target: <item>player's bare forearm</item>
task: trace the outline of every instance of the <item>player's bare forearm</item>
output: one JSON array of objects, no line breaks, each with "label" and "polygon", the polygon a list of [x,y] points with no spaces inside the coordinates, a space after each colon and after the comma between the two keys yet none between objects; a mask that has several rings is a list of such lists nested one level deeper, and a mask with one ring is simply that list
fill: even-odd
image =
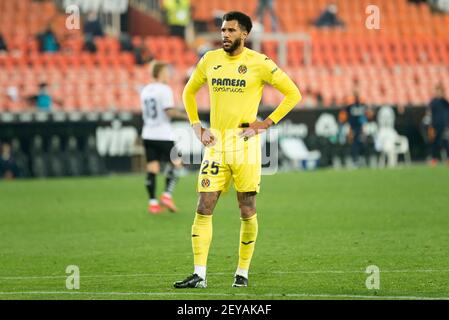
[{"label": "player's bare forearm", "polygon": [[188,121],[189,119],[186,113],[174,108],[169,108],[171,109],[167,109],[166,112],[167,116],[174,120],[186,120]]}]

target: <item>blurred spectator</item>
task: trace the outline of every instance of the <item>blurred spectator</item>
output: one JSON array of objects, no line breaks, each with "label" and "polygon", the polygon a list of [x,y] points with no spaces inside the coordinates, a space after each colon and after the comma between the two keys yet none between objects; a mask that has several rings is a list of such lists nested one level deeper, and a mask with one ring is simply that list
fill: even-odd
[{"label": "blurred spectator", "polygon": [[19,170],[17,165],[12,155],[11,149],[11,145],[8,143],[3,143],[1,146],[0,169],[0,179],[13,179],[19,176]]},{"label": "blurred spectator", "polygon": [[31,99],[34,103],[39,111],[50,111],[52,104],[52,99],[49,93],[48,92],[48,87],[46,83],[43,83],[39,84],[39,90],[37,95],[36,96],[32,96]]},{"label": "blurred spectator", "polygon": [[316,107],[319,108],[323,108],[324,106],[324,100],[321,92],[320,91],[316,91],[314,94],[316,103]]},{"label": "blurred spectator", "polygon": [[89,33],[84,36],[84,49],[89,52],[94,53],[98,50],[97,49],[96,45],[94,41],[94,37],[93,35]]},{"label": "blurred spectator", "polygon": [[163,0],[163,11],[165,18],[166,23],[167,23],[170,29],[170,35],[185,38],[185,32],[186,28],[190,22],[191,16],[190,12],[191,8],[190,0]]},{"label": "blurred spectator", "polygon": [[67,146],[65,154],[66,154],[67,174],[70,176],[78,176],[82,175],[84,171],[83,166],[83,156],[79,149],[77,140],[74,136],[70,136],[68,140]]},{"label": "blurred spectator", "polygon": [[436,165],[441,154],[441,149],[443,146],[446,151],[446,157],[449,156],[449,148],[448,141],[444,139],[444,134],[448,127],[449,119],[449,103],[445,96],[444,89],[441,83],[435,87],[435,97],[431,101],[429,105],[432,119],[431,123],[434,130],[434,138],[432,146],[432,156],[431,165]]},{"label": "blurred spectator", "polygon": [[132,43],[132,42],[131,38],[129,34],[125,32],[123,32],[119,35],[119,39],[121,51],[126,51],[130,52],[134,51],[134,46]]},{"label": "blurred spectator", "polygon": [[84,151],[84,161],[83,159],[85,165],[86,173],[92,175],[97,175],[105,173],[105,169],[103,160],[99,154],[97,149],[95,137],[96,136],[90,135],[87,140]]},{"label": "blurred spectator", "polygon": [[333,163],[334,158],[335,142],[335,137],[338,133],[338,124],[336,120],[334,115],[330,113],[325,112],[320,115],[315,124],[315,134],[317,137],[317,147],[321,154],[320,162],[320,166],[327,166]]},{"label": "blurred spectator", "polygon": [[277,32],[278,30],[278,21],[274,8],[274,0],[259,0],[258,6],[257,10],[256,15],[259,21],[263,24],[264,16],[267,10],[270,15],[271,19],[271,27],[273,32]]},{"label": "blurred spectator", "polygon": [[84,23],[83,32],[84,30],[84,47],[88,52],[95,53],[97,49],[95,42],[95,37],[104,37],[103,27],[98,18],[97,12],[91,10],[87,15],[86,20]]},{"label": "blurred spectator", "polygon": [[337,103],[337,99],[335,95],[333,95],[330,100],[329,104],[325,105],[328,107],[332,109],[337,108],[342,105],[338,104],[340,103]]},{"label": "blurred spectator", "polygon": [[22,102],[20,97],[19,90],[18,86],[14,85],[9,85],[6,89],[6,102],[5,106],[4,106],[6,110],[14,111],[20,109],[22,106]]},{"label": "blurred spectator", "polygon": [[134,47],[134,53],[136,64],[140,65],[144,65],[151,62],[154,58],[148,48],[145,45],[143,41],[139,46]]},{"label": "blurred spectator", "polygon": [[340,110],[338,114],[337,124],[338,128],[335,136],[331,137],[330,141],[331,141],[334,147],[332,153],[333,154],[332,161],[334,168],[340,168],[349,163],[348,159],[350,154],[350,147],[348,138],[350,130],[350,127],[348,123],[348,113],[344,110]]},{"label": "blurred spectator", "polygon": [[425,114],[420,123],[419,130],[420,131],[420,135],[422,138],[425,144],[425,150],[426,160],[430,160],[432,156],[432,148],[433,140],[435,136],[433,127],[432,126],[432,119],[430,109],[428,109]]},{"label": "blurred spectator", "polygon": [[13,101],[15,102],[19,101],[19,91],[17,86],[13,85],[9,85],[6,90],[6,93],[9,98]]},{"label": "blurred spectator", "polygon": [[363,126],[363,131],[365,139],[364,143],[365,147],[364,149],[366,162],[370,164],[371,167],[377,167],[377,153],[375,147],[375,143],[378,132],[378,125],[376,119],[376,115],[372,107],[367,107],[365,114],[366,114],[366,122]]},{"label": "blurred spectator", "polygon": [[337,15],[338,11],[338,6],[334,3],[330,3],[320,15],[315,22],[315,26],[320,27],[337,27],[344,26],[344,22],[340,20]]},{"label": "blurred spectator", "polygon": [[316,107],[316,103],[312,90],[309,88],[305,88],[304,91],[304,99],[302,103],[303,103],[304,107],[309,108],[311,108]]},{"label": "blurred spectator", "polygon": [[[324,104],[323,97],[320,91],[313,91],[309,88],[305,88],[307,89],[304,89],[304,97],[305,97],[302,103],[303,103],[306,108],[323,108]],[[334,104],[336,103],[335,101]]]},{"label": "blurred spectator", "polygon": [[61,144],[61,140],[59,136],[55,135],[50,138],[50,144],[48,152],[48,163],[49,175],[54,177],[65,176],[65,170],[66,160],[62,151]]},{"label": "blurred spectator", "polygon": [[29,158],[22,149],[21,144],[19,139],[15,138],[11,140],[12,155],[17,165],[19,172],[19,176],[21,177],[25,177],[25,178],[30,176],[29,159]]},{"label": "blurred spectator", "polygon": [[198,35],[195,39],[195,40],[192,45],[192,46],[196,52],[199,60],[200,59],[201,59],[204,54],[209,51],[213,49],[214,49],[214,47],[212,43],[203,37],[199,36]]},{"label": "blurred spectator", "polygon": [[[423,0],[421,1],[425,1],[431,5],[432,11],[445,13],[449,12],[449,2],[446,0]],[[415,0],[415,2],[420,2],[417,0]]]},{"label": "blurred spectator", "polygon": [[31,164],[33,176],[38,177],[44,177],[48,176],[48,171],[47,164],[49,163],[48,156],[44,150],[43,139],[39,134],[33,137],[31,149],[32,158]]},{"label": "blurred spectator", "polygon": [[136,64],[140,65],[144,65],[151,62],[154,58],[151,53],[146,46],[142,43],[134,48],[134,53]]},{"label": "blurred spectator", "polygon": [[222,19],[224,15],[226,12],[222,10],[214,10],[213,12],[213,16],[214,26],[219,29],[221,29],[222,23],[223,22]]},{"label": "blurred spectator", "polygon": [[262,23],[256,17],[253,22],[253,26],[251,30],[252,37],[255,38],[261,38],[264,32],[264,27]]},{"label": "blurred spectator", "polygon": [[104,35],[102,24],[98,18],[97,12],[93,11],[90,11],[87,15],[86,20],[84,23],[83,31],[85,36],[98,37],[103,37]]},{"label": "blurred spectator", "polygon": [[8,51],[7,46],[1,33],[0,35],[0,53],[4,53],[4,52]]},{"label": "blurred spectator", "polygon": [[262,23],[257,19],[259,18],[255,18],[253,21],[253,26],[251,30],[251,35],[248,40],[248,47],[254,50],[259,51],[261,50],[262,42],[262,38],[264,34],[264,27]]},{"label": "blurred spectator", "polygon": [[51,28],[51,26],[48,26],[44,32],[38,35],[38,39],[40,46],[41,51],[44,52],[55,52],[59,50],[59,45],[57,41],[56,37]]},{"label": "blurred spectator", "polygon": [[351,130],[351,136],[352,140],[351,149],[351,154],[353,161],[356,166],[360,166],[359,159],[364,147],[363,142],[363,126],[367,121],[365,113],[366,111],[366,107],[360,100],[359,94],[357,88],[353,92],[353,102],[346,107],[346,111],[348,115],[348,119]]}]

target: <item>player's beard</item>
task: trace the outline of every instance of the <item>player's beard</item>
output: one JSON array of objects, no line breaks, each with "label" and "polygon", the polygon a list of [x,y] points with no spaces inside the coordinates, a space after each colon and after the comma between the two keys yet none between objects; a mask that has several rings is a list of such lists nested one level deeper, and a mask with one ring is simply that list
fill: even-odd
[{"label": "player's beard", "polygon": [[223,42],[223,50],[228,53],[232,53],[233,52],[238,48],[239,48],[241,44],[241,40],[242,39],[238,38],[233,42],[232,42],[230,46],[227,49],[224,44]]}]

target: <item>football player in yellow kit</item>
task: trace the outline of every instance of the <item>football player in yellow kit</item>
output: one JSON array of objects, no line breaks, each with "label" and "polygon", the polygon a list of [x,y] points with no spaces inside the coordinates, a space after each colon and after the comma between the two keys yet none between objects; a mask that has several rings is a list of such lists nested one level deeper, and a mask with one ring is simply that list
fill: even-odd
[{"label": "football player in yellow kit", "polygon": [[[233,287],[246,287],[248,283],[248,272],[256,241],[258,230],[256,210],[256,195],[259,191],[261,174],[261,148],[258,134],[280,121],[302,99],[299,90],[290,78],[268,57],[245,47],[245,42],[252,27],[251,19],[243,13],[234,11],[224,15],[221,31],[223,48],[207,52],[198,63],[183,92],[183,101],[191,124],[196,135],[206,148],[199,175],[197,189],[199,193],[199,199],[192,229],[192,245],[194,257],[194,273],[185,279],[174,283],[175,288],[207,287],[206,274],[207,259],[212,236],[212,214],[221,192],[226,191],[232,178],[236,189],[241,219],[239,258],[237,270],[234,276]],[[271,85],[284,95],[282,102],[264,121],[257,121],[257,113],[265,83]],[[210,129],[203,128],[199,120],[195,94],[207,83],[210,96]]]}]

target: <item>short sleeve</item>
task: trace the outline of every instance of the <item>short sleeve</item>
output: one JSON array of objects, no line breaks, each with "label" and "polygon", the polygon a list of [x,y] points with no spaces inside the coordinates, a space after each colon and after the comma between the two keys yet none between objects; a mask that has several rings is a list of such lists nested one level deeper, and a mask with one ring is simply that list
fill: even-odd
[{"label": "short sleeve", "polygon": [[162,98],[162,108],[164,109],[173,108],[174,106],[174,97],[172,89],[170,87],[166,86],[163,91]]}]

